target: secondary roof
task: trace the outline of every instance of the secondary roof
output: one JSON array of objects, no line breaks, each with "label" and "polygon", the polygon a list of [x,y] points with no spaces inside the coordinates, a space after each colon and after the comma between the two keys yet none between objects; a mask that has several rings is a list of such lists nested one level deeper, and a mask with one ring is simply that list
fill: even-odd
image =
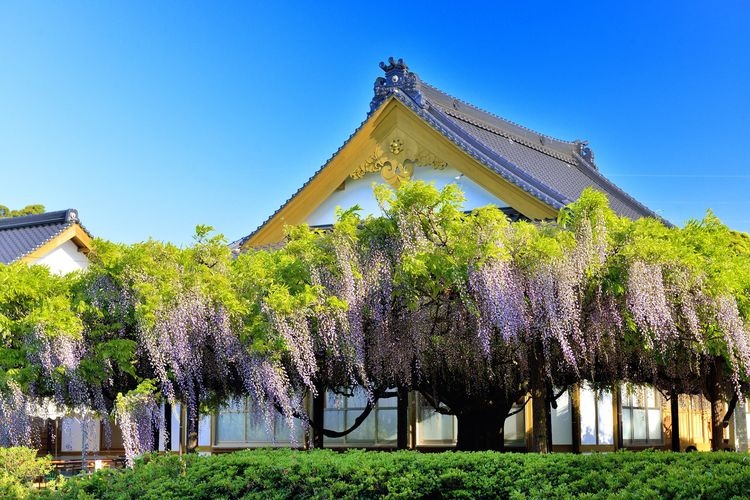
[{"label": "secondary roof", "polygon": [[0,219],[0,263],[8,264],[20,260],[30,261],[40,257],[52,250],[64,242],[72,239],[85,254],[91,249],[91,236],[85,228],[79,222],[77,210],[73,209],[64,210],[32,215]]}]

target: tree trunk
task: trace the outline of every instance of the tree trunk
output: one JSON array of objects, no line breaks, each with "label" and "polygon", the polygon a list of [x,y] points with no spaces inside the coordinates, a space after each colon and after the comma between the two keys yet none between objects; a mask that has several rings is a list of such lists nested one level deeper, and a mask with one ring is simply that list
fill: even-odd
[{"label": "tree trunk", "polygon": [[711,445],[712,451],[719,451],[723,449],[724,431],[723,420],[724,416],[722,382],[723,368],[723,360],[720,358],[715,358],[709,368],[707,393],[711,404]]},{"label": "tree trunk", "polygon": [[571,410],[572,436],[572,443],[573,453],[581,453],[581,424],[580,401],[580,385],[575,383],[570,393]]},{"label": "tree trunk", "polygon": [[720,451],[724,449],[724,428],[723,424],[724,410],[723,400],[720,396],[718,397],[712,395],[711,402],[711,441],[712,451]]},{"label": "tree trunk", "polygon": [[504,423],[508,413],[508,409],[500,409],[491,407],[457,415],[458,425],[458,432],[457,449],[463,451],[482,451],[489,450],[504,451]]},{"label": "tree trunk", "polygon": [[530,368],[530,389],[532,401],[532,450],[541,453],[548,453],[550,450],[550,438],[549,434],[551,425],[548,395],[550,391],[546,378],[544,374],[543,353],[541,342],[536,341],[532,361]]},{"label": "tree trunk", "polygon": [[324,411],[326,392],[325,387],[321,384],[316,384],[317,395],[313,396],[312,405],[312,419],[313,423],[312,430],[312,448],[322,449],[324,444],[324,436],[323,432],[324,424]]},{"label": "tree trunk", "polygon": [[187,418],[188,422],[186,444],[186,449],[188,453],[194,453],[197,451],[198,443],[198,429],[199,417],[197,411],[192,412],[188,410],[187,413]]},{"label": "tree trunk", "polygon": [[397,449],[407,449],[409,444],[408,435],[409,426],[408,419],[408,392],[405,388],[398,387],[397,408]]},{"label": "tree trunk", "polygon": [[172,443],[172,408],[171,404],[167,402],[164,406],[165,433],[164,442],[165,451],[173,451],[171,443]]}]

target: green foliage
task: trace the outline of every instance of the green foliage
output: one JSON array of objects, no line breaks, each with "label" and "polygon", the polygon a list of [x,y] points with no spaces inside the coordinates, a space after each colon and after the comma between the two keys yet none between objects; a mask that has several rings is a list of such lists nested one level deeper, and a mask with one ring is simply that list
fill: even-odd
[{"label": "green foliage", "polygon": [[0,265],[0,387],[4,387],[8,380],[13,380],[23,388],[36,381],[38,374],[37,368],[27,361],[27,346],[24,339],[35,329],[48,337],[65,336],[80,338],[83,327],[81,319],[71,307],[71,299],[70,288],[75,279],[75,275],[61,276],[53,274],[44,266],[29,266],[18,262],[10,265]]},{"label": "green foliage", "polygon": [[44,205],[38,204],[31,204],[33,205],[28,205],[21,209],[16,210],[12,210],[5,206],[0,204],[0,218],[5,218],[22,216],[29,215],[40,214],[45,212],[45,208]]},{"label": "green foliage", "polygon": [[36,479],[44,477],[52,471],[51,457],[37,457],[36,450],[23,447],[12,447],[8,448],[0,448],[0,498],[24,498],[32,494],[32,484]]},{"label": "green foliage", "polygon": [[[608,358],[586,353],[600,383],[618,383],[620,378],[651,377],[671,366],[666,354],[687,352],[694,357],[672,366],[703,366],[698,358],[707,354],[725,358],[737,382],[724,390],[728,394],[749,381],[750,367],[736,352],[749,351],[741,332],[722,332],[712,305],[721,297],[735,299],[744,326],[750,321],[750,236],[727,229],[710,211],[702,221],[692,221],[680,230],[650,218],[634,221],[614,215],[604,195],[588,188],[577,201],[561,211],[557,221],[509,222],[503,212],[491,206],[465,212],[463,195],[454,184],[440,190],[423,182],[404,183],[397,191],[381,184],[374,187],[383,216],[363,216],[359,206],[338,210],[332,231],[320,231],[304,225],[287,228],[284,245],[232,255],[223,237],[214,235],[210,226],[197,226],[193,244],[184,248],[154,240],[128,245],[97,240],[88,271],[64,276],[53,275],[44,266],[0,265],[0,391],[15,384],[25,392],[34,387],[39,397],[50,396],[59,377],[72,376],[58,365],[48,377],[31,361],[48,339],[82,339],[81,361],[73,370],[89,388],[102,388],[103,404],[109,412],[116,402],[124,408],[144,394],[160,398],[165,386],[177,379],[174,367],[157,367],[142,340],[157,329],[179,305],[196,296],[226,319],[227,331],[238,336],[237,352],[267,361],[293,391],[305,392],[293,362],[296,342],[278,330],[279,318],[290,321],[290,331],[309,330],[317,369],[309,379],[329,376],[327,353],[315,331],[327,319],[346,317],[358,297],[351,291],[366,282],[367,266],[378,256],[388,263],[387,314],[400,321],[412,312],[428,312],[418,319],[441,328],[418,327],[429,334],[420,345],[435,348],[434,363],[424,363],[410,352],[399,360],[410,376],[375,381],[377,369],[349,377],[342,383],[376,382],[386,387],[411,379],[412,365],[437,366],[449,354],[468,360],[474,344],[449,336],[453,307],[467,302],[468,314],[479,315],[478,302],[470,303],[469,275],[487,264],[510,264],[519,275],[532,276],[542,270],[566,270],[575,286],[553,290],[558,276],[548,272],[550,297],[570,297],[569,305],[582,306],[582,326],[602,306],[594,299],[605,294],[624,321],[624,339],[616,338]],[[633,263],[654,265],[665,283],[671,308],[664,315],[679,315],[681,307],[674,290],[690,292],[694,298],[698,327],[687,336],[684,324],[677,324],[680,336],[658,354],[648,342],[650,333],[627,307]],[[224,371],[224,360],[201,363],[199,403],[213,407],[246,390],[235,367]],[[524,343],[492,359],[508,360],[503,377],[494,365],[480,376],[436,370],[437,387],[450,378],[465,396],[467,381],[509,380],[531,365],[517,360]],[[371,323],[374,306],[360,297],[360,309],[353,315]],[[321,275],[327,282],[353,282],[349,295],[323,283]],[[515,391],[526,391],[527,371],[512,383]],[[408,340],[396,335],[383,345],[408,345]],[[202,347],[189,344],[183,351],[203,357]],[[461,482],[461,471],[454,470],[449,481]],[[314,380],[332,387],[342,380]],[[549,318],[533,323],[540,331]],[[379,249],[384,257],[362,250]],[[464,364],[472,370],[478,366],[473,361]],[[518,302],[531,303],[528,293]],[[700,391],[696,382],[687,390]],[[370,355],[364,352],[359,367]],[[476,339],[473,330],[464,337]],[[683,374],[668,373],[672,380]]]},{"label": "green foliage", "polygon": [[287,450],[250,450],[208,457],[167,455],[149,456],[137,462],[133,470],[102,470],[89,477],[72,479],[51,496],[63,498],[326,498],[541,498],[587,497],[592,498],[744,498],[750,488],[750,455],[734,453],[707,453],[675,454],[667,452],[625,452],[585,455],[557,454],[548,455],[450,452],[442,453],[349,451],[342,453],[326,450],[303,452]]}]

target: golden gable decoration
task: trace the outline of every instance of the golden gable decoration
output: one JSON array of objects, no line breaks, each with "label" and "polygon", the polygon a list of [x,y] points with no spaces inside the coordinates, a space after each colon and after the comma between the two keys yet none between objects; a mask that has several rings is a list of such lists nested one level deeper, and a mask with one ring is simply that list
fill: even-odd
[{"label": "golden gable decoration", "polygon": [[416,167],[431,167],[438,170],[446,169],[447,163],[406,135],[394,133],[376,146],[374,153],[365,161],[358,166],[349,176],[353,179],[360,179],[369,173],[380,172],[382,178],[392,187],[397,188],[404,182],[410,180]]}]

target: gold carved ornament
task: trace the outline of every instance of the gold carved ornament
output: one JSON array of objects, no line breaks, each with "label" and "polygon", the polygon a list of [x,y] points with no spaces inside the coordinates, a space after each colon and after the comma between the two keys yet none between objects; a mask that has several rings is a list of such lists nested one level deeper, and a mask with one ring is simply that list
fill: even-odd
[{"label": "gold carved ornament", "polygon": [[398,138],[394,138],[388,145],[387,149],[379,147],[368,159],[357,167],[349,176],[353,179],[360,179],[369,173],[380,172],[382,178],[392,187],[397,188],[404,182],[410,180],[413,174],[415,166],[429,166],[442,171],[448,164],[420,146],[413,148],[413,154],[405,153],[406,149],[404,142]]}]

